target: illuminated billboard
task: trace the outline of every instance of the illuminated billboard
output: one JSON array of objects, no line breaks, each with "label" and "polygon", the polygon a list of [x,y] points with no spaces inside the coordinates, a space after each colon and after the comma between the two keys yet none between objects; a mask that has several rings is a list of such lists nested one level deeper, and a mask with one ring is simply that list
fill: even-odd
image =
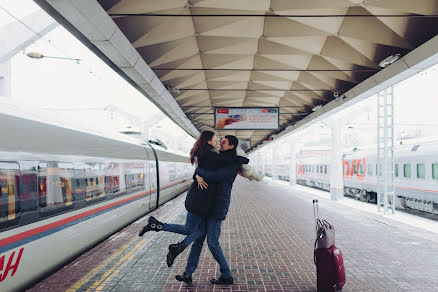
[{"label": "illuminated billboard", "polygon": [[220,130],[277,130],[279,123],[279,109],[276,107],[262,107],[258,108],[252,107],[251,108],[247,107],[215,107],[215,129]]}]

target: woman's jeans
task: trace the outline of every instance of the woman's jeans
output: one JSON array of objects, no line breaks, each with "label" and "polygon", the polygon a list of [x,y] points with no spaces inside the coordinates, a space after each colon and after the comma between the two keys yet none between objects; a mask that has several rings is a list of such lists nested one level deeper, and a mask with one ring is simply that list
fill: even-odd
[{"label": "woman's jeans", "polygon": [[185,247],[189,246],[192,242],[196,240],[202,236],[206,234],[206,228],[205,224],[200,224],[204,221],[202,217],[190,212],[188,212],[186,219],[185,225],[173,224],[164,224],[163,231],[172,232],[187,235],[183,242]]}]

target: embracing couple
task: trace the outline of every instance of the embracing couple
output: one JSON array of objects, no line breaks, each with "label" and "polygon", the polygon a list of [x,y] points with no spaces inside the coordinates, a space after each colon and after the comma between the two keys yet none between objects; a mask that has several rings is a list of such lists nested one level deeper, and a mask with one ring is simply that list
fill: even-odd
[{"label": "embracing couple", "polygon": [[220,143],[220,151],[216,149],[218,141],[216,134],[210,131],[204,131],[196,141],[190,153],[190,162],[197,165],[194,176],[197,182],[192,184],[187,194],[185,205],[188,212],[185,225],[163,223],[151,216],[148,220],[148,224],[140,231],[139,237],[148,231],[167,231],[186,235],[185,239],[178,243],[170,245],[167,257],[167,265],[171,267],[175,259],[185,248],[192,244],[184,274],[175,276],[178,281],[183,281],[188,284],[192,284],[192,276],[197,267],[204,241],[207,237],[208,248],[219,265],[221,274],[217,279],[211,279],[211,284],[224,285],[233,285],[233,279],[232,274],[219,242],[222,222],[226,217],[229,208],[233,183],[238,173],[251,180],[261,180],[262,176],[256,173],[247,165],[249,161],[243,150],[237,148],[238,140],[235,136],[229,135],[225,136]]}]

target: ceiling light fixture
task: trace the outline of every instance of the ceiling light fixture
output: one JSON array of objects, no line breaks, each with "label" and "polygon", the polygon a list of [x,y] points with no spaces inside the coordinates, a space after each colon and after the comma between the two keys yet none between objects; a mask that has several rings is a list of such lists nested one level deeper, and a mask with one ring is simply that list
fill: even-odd
[{"label": "ceiling light fixture", "polygon": [[40,53],[35,52],[31,52],[26,54],[29,58],[37,59],[48,58],[58,59],[67,60],[72,60],[76,62],[78,64],[80,64],[81,59],[73,58],[60,57],[50,56],[46,56]]},{"label": "ceiling light fixture", "polygon": [[401,55],[400,53],[396,53],[398,54],[394,54],[387,57],[379,63],[379,66],[382,68],[384,68],[390,65],[399,59]]}]

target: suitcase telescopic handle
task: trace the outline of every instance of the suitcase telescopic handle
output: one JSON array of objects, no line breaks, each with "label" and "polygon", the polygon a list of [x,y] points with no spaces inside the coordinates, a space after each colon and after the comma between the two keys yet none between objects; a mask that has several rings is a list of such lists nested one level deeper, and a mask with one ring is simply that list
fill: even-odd
[{"label": "suitcase telescopic handle", "polygon": [[317,223],[319,219],[319,214],[318,201],[317,199],[313,199],[313,207],[315,223],[315,229],[317,233],[318,229],[318,225]]}]

